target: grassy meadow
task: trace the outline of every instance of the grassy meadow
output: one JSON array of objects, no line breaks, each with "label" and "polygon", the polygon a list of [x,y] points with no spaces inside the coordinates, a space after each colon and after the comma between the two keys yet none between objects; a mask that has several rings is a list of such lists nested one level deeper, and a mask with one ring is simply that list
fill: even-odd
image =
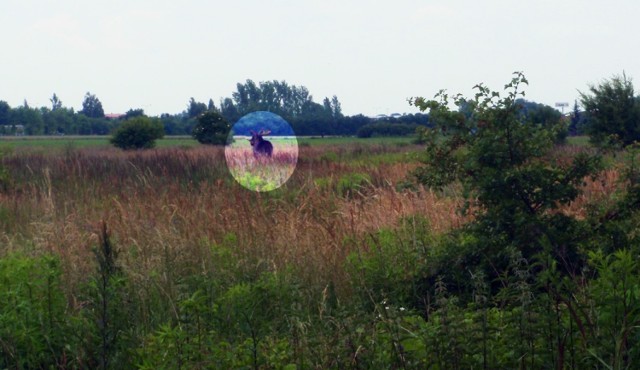
[{"label": "grassy meadow", "polygon": [[274,137],[269,139],[273,146],[273,152],[270,157],[262,156],[254,156],[253,150],[247,138],[238,138],[231,144],[225,147],[225,157],[227,166],[234,179],[243,186],[250,190],[265,192],[275,190],[286,182],[295,170],[298,158],[298,146],[296,138],[282,138]]},{"label": "grassy meadow", "polygon": [[[109,140],[110,136],[0,136],[0,149],[27,148],[34,150],[64,149],[68,147],[75,148],[106,148],[111,147]],[[359,143],[364,145],[373,144],[389,145],[398,144],[402,145],[411,143],[412,138],[408,137],[395,137],[387,138],[383,137],[364,139],[352,137],[299,137],[297,140],[299,145],[303,146],[316,145],[333,145]],[[200,144],[189,136],[165,136],[164,138],[156,141],[156,146],[160,148],[167,147],[191,147],[200,146]]]},{"label": "grassy meadow", "polygon": [[[564,301],[548,306],[554,320],[545,321],[530,303],[481,310],[477,299],[467,312],[443,291],[442,282],[430,280],[429,261],[439,257],[442,250],[435,248],[450,230],[462,227],[469,218],[458,211],[465,201],[455,186],[435,192],[409,182],[421,148],[407,139],[300,139],[296,170],[282,187],[270,192],[252,192],[236,182],[227,168],[224,148],[202,146],[187,138],[164,138],[154,150],[124,152],[108,146],[105,138],[50,138],[32,140],[2,140],[0,208],[0,368],[282,369],[367,368],[481,368],[488,357],[492,368],[549,368],[559,363],[555,356],[559,343],[567,347],[564,363],[599,368],[602,364],[588,352],[591,329],[610,333],[608,326],[581,328],[571,321]],[[583,194],[563,211],[585,218],[594,203],[607,204],[618,187],[619,168],[611,166],[594,179],[585,179]],[[559,162],[589,148],[580,143],[557,148],[553,155]],[[579,292],[586,311],[605,290]]]}]

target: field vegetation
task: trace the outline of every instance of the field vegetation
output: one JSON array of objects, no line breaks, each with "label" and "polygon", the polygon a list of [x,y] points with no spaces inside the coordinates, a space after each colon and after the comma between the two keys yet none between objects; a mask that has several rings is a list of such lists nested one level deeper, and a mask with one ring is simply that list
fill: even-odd
[{"label": "field vegetation", "polygon": [[526,125],[519,121],[514,104],[526,79],[518,73],[501,99],[480,84],[474,101],[455,97],[454,103],[472,109],[468,115],[452,110],[445,94],[438,100],[415,99],[413,103],[431,114],[438,127],[421,131],[421,146],[408,139],[384,141],[313,139],[301,143],[295,172],[283,186],[271,192],[249,191],[235,181],[227,168],[223,146],[165,147],[142,151],[122,151],[104,146],[86,147],[69,145],[59,150],[14,147],[3,152],[0,173],[0,368],[283,369],[325,368],[456,369],[483,368],[631,368],[640,361],[640,233],[640,182],[637,146],[604,152],[578,139],[559,144],[556,125]]},{"label": "field vegetation", "polygon": [[[577,277],[594,280],[561,300],[542,294],[532,276],[538,263],[513,254],[501,293],[492,292],[489,282],[467,272],[478,287],[471,300],[457,296],[455,286],[432,275],[452,232],[470,220],[456,211],[465,203],[457,185],[435,191],[407,183],[408,174],[420,165],[416,158],[421,146],[392,144],[302,145],[296,172],[282,188],[268,193],[251,192],[234,182],[225,166],[223,147],[160,148],[142,152],[123,152],[110,148],[74,148],[48,153],[17,148],[3,157],[4,190],[0,198],[0,225],[2,229],[0,348],[5,367],[56,367],[225,368],[386,367],[390,366],[452,368],[488,363],[516,367],[524,360],[541,368],[565,355],[566,367],[601,366],[600,362],[627,361],[635,335],[638,266],[631,252],[590,252],[589,269]],[[621,195],[619,161],[582,186],[581,196],[560,210],[586,219],[595,207],[608,207]],[[555,157],[564,160],[590,148],[570,145],[555,148]],[[632,217],[626,227],[635,230]]]},{"label": "field vegetation", "polygon": [[251,190],[260,191],[271,191],[278,188],[288,180],[295,170],[298,159],[298,147],[296,138],[269,138],[274,148],[272,156],[255,156],[253,150],[247,138],[236,138],[233,143],[225,147],[225,157],[228,169],[236,181],[246,188]]}]

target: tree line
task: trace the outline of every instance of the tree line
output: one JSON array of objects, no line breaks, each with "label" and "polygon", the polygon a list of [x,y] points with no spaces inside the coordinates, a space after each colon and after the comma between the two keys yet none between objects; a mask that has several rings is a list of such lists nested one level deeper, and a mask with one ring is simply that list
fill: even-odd
[{"label": "tree line", "polygon": [[[221,98],[217,106],[211,98],[207,104],[190,98],[184,111],[175,114],[165,113],[158,117],[166,135],[191,135],[198,122],[197,118],[207,111],[217,112],[232,125],[245,115],[257,111],[268,111],[279,115],[289,122],[297,135],[332,135],[365,137],[413,134],[419,126],[430,127],[429,114],[421,113],[374,118],[359,114],[348,116],[343,114],[342,105],[337,96],[325,97],[321,103],[316,102],[307,88],[276,80],[256,83],[250,79],[238,84],[230,97]],[[564,116],[557,110],[549,106],[521,99],[519,101],[521,119],[541,124],[563,123],[557,137],[560,141],[568,135],[589,134],[597,140],[602,141],[612,136],[638,138],[640,129],[636,128],[640,117],[640,98],[635,96],[631,82],[626,76],[615,76],[597,86],[590,86],[589,94],[581,94],[582,111],[576,100],[571,114]],[[76,113],[73,108],[65,107],[55,92],[50,99],[50,106],[37,108],[30,106],[26,100],[21,106],[11,107],[7,102],[0,100],[0,135],[106,135],[112,133],[125,120],[146,115],[143,109],[130,109],[124,114],[114,117],[106,116],[101,102],[96,95],[87,92],[82,103],[82,109]],[[473,107],[468,104],[458,108],[463,115],[472,111]],[[622,139],[628,145],[629,139]]]}]

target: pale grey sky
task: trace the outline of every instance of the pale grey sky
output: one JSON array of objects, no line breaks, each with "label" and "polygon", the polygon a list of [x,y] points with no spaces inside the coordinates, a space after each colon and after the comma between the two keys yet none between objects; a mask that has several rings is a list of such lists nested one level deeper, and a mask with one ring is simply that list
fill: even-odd
[{"label": "pale grey sky", "polygon": [[501,89],[515,70],[523,70],[530,83],[525,98],[550,105],[560,101],[572,103],[587,86],[625,71],[628,76],[640,78],[640,0],[532,0],[370,1],[358,0],[266,0],[222,1],[102,0],[98,1],[50,0],[0,0],[0,99],[16,107],[26,99],[31,106],[47,106],[54,91],[65,105],[79,109],[87,90],[99,97],[106,113],[121,113],[131,108],[143,108],[148,114],[177,113],[185,109],[190,96],[204,102],[230,96],[237,82],[279,80],[307,87],[318,103],[326,96],[338,95],[345,113],[373,115],[417,111],[405,101],[412,96],[432,97],[440,88],[471,95],[471,87],[481,81],[494,89]]}]

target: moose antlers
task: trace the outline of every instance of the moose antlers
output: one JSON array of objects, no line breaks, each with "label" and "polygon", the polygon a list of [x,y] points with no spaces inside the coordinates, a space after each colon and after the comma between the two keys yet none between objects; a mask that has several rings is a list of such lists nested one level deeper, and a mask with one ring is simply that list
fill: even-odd
[{"label": "moose antlers", "polygon": [[250,130],[250,131],[252,135],[265,136],[270,134],[271,132],[271,130],[267,130],[261,129],[259,133],[257,133],[253,130]]}]

